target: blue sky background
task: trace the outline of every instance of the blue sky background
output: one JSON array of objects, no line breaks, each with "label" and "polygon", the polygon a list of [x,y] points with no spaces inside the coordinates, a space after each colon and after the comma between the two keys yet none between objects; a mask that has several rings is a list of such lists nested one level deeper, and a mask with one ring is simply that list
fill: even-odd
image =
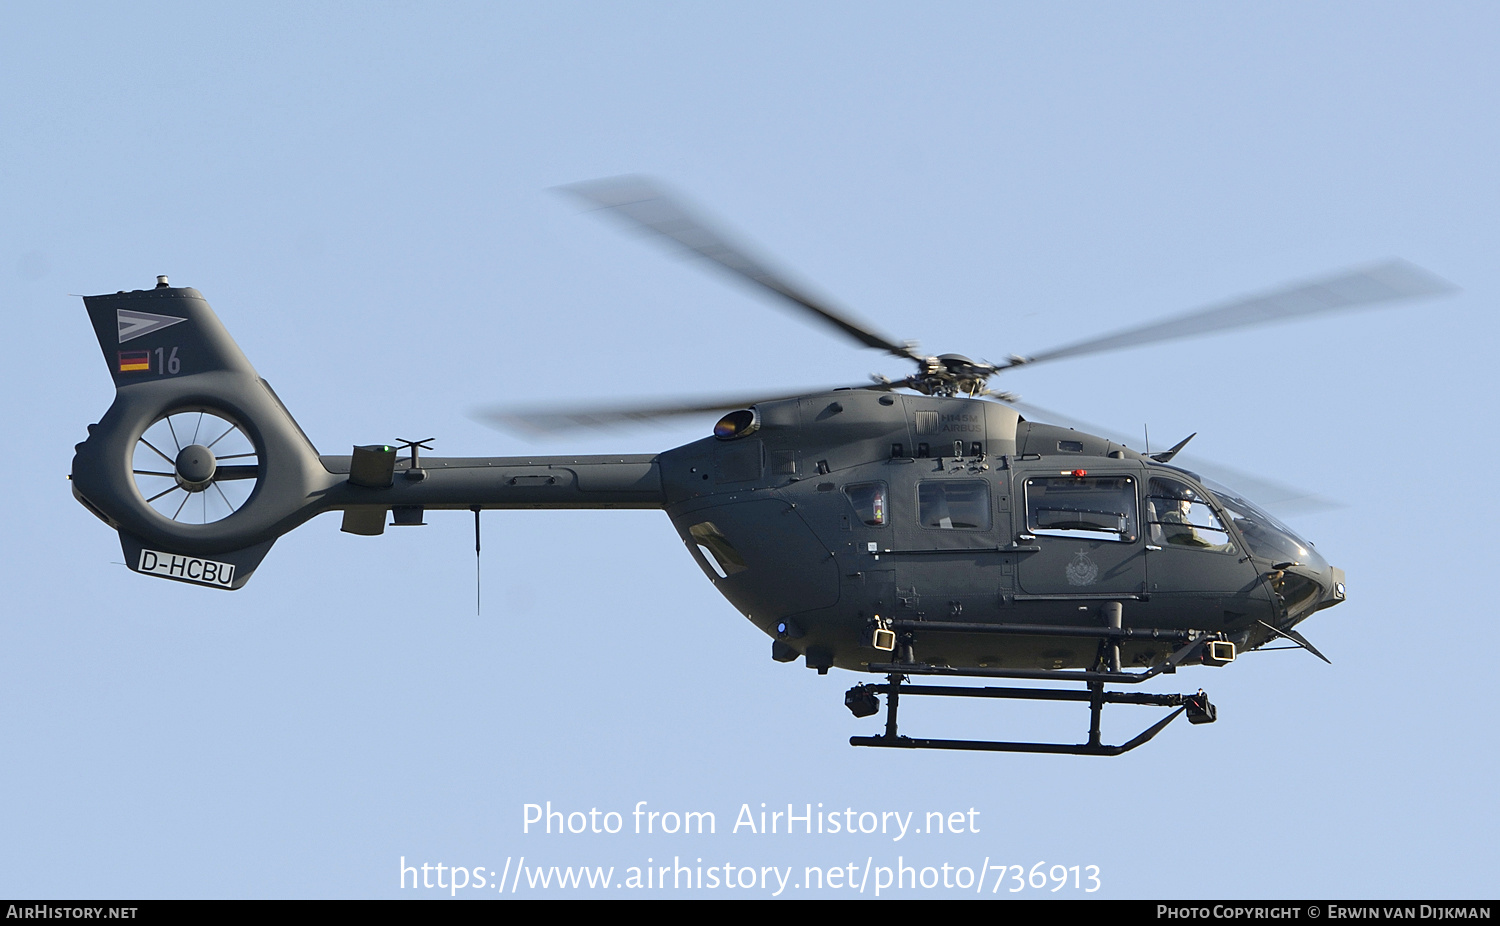
[{"label": "blue sky background", "polygon": [[[398,859],[499,872],[504,865],[640,865],[835,866],[1097,865],[1108,897],[1494,897],[1496,886],[1494,529],[1496,217],[1500,203],[1496,8],[1480,4],[505,4],[10,4],[0,16],[0,291],[7,331],[5,615],[0,635],[0,895],[59,897],[376,897],[443,893],[399,888]],[[471,519],[437,512],[425,529],[354,538],[327,515],[281,539],[245,590],[228,595],[129,574],[115,538],[67,493],[71,449],[112,398],[79,295],[147,287],[159,272],[201,290],[321,450],[435,434],[438,454],[658,451],[698,438],[712,421],[532,443],[474,423],[476,406],[767,392],[907,372],[587,214],[549,188],[629,171],[656,175],[884,332],[992,360],[1390,255],[1408,258],[1463,287],[1459,296],[1020,370],[1000,384],[1041,405],[1168,444],[1196,429],[1195,454],[1338,499],[1347,507],[1290,520],[1349,575],[1350,601],[1302,626],[1335,664],[1284,651],[1181,674],[1158,690],[1207,688],[1221,710],[1215,726],[1174,725],[1148,747],[1114,760],[852,749],[846,737],[876,731],[840,703],[854,676],[772,663],[769,642],[714,592],[659,511],[486,514],[483,614],[475,616]],[[886,811],[978,810],[979,833],[886,837],[731,834],[741,804]],[[550,801],[561,809],[714,811],[715,836],[523,835],[522,805]],[[918,703],[903,711],[907,733],[1073,740],[1084,712]],[[1105,734],[1125,738],[1151,719],[1119,708]],[[711,893],[612,889],[613,896]]]}]

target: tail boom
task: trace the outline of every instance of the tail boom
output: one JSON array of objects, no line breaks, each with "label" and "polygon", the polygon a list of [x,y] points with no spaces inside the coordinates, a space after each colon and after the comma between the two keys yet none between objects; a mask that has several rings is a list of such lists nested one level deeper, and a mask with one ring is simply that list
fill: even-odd
[{"label": "tail boom", "polygon": [[[75,450],[71,477],[74,496],[119,533],[128,566],[139,573],[226,589],[242,587],[278,537],[323,512],[344,510],[344,530],[361,534],[382,533],[387,511],[397,512],[397,523],[420,523],[420,512],[427,509],[662,508],[666,505],[656,456],[433,458],[397,461],[394,447],[360,447],[349,456],[321,456],[197,291],[166,286],[164,279],[156,289],[84,298],[116,390],[114,402]],[[218,442],[232,433],[249,449],[227,455]],[[216,424],[177,433],[183,420]],[[202,503],[198,523],[180,515]],[[218,439],[205,432],[224,429]]]}]

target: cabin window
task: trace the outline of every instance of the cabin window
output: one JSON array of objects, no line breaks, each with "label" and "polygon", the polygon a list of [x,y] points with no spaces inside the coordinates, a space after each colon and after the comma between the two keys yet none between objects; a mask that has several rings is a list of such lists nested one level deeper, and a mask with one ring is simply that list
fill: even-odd
[{"label": "cabin window", "polygon": [[1218,552],[1234,553],[1235,549],[1222,522],[1203,496],[1184,483],[1172,479],[1152,478],[1147,499],[1146,517],[1151,544],[1163,546],[1182,547]]},{"label": "cabin window", "polygon": [[743,558],[713,522],[706,521],[690,526],[689,533],[705,560],[714,570],[721,579],[748,569]]},{"label": "cabin window", "polygon": [[918,485],[918,511],[919,521],[923,528],[946,530],[987,530],[991,527],[989,486],[985,481],[923,481]]},{"label": "cabin window", "polygon": [[1137,539],[1136,519],[1137,505],[1135,481],[1131,476],[1057,476],[1026,479],[1027,530],[1032,534],[1080,539],[1133,542]]},{"label": "cabin window", "polygon": [[884,482],[848,485],[843,489],[846,497],[854,509],[857,518],[866,526],[884,526],[887,522],[887,490]]}]

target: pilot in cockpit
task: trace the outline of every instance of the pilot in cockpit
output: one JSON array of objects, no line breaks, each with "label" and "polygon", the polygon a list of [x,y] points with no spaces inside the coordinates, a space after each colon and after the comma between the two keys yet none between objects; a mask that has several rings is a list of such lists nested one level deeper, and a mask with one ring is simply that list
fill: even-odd
[{"label": "pilot in cockpit", "polygon": [[[1193,505],[1203,503],[1185,486],[1168,480],[1152,479],[1148,506],[1148,518],[1153,542],[1220,552],[1234,552],[1233,544],[1215,543],[1200,534],[1193,517]],[[1209,523],[1201,526],[1210,527],[1217,525],[1217,518],[1210,514],[1205,517]]]}]

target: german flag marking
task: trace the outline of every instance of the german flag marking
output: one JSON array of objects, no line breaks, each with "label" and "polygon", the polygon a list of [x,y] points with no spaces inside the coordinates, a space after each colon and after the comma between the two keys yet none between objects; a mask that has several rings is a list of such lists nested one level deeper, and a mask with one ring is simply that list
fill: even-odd
[{"label": "german flag marking", "polygon": [[118,355],[118,368],[120,372],[145,371],[150,371],[150,351],[120,351]]}]

